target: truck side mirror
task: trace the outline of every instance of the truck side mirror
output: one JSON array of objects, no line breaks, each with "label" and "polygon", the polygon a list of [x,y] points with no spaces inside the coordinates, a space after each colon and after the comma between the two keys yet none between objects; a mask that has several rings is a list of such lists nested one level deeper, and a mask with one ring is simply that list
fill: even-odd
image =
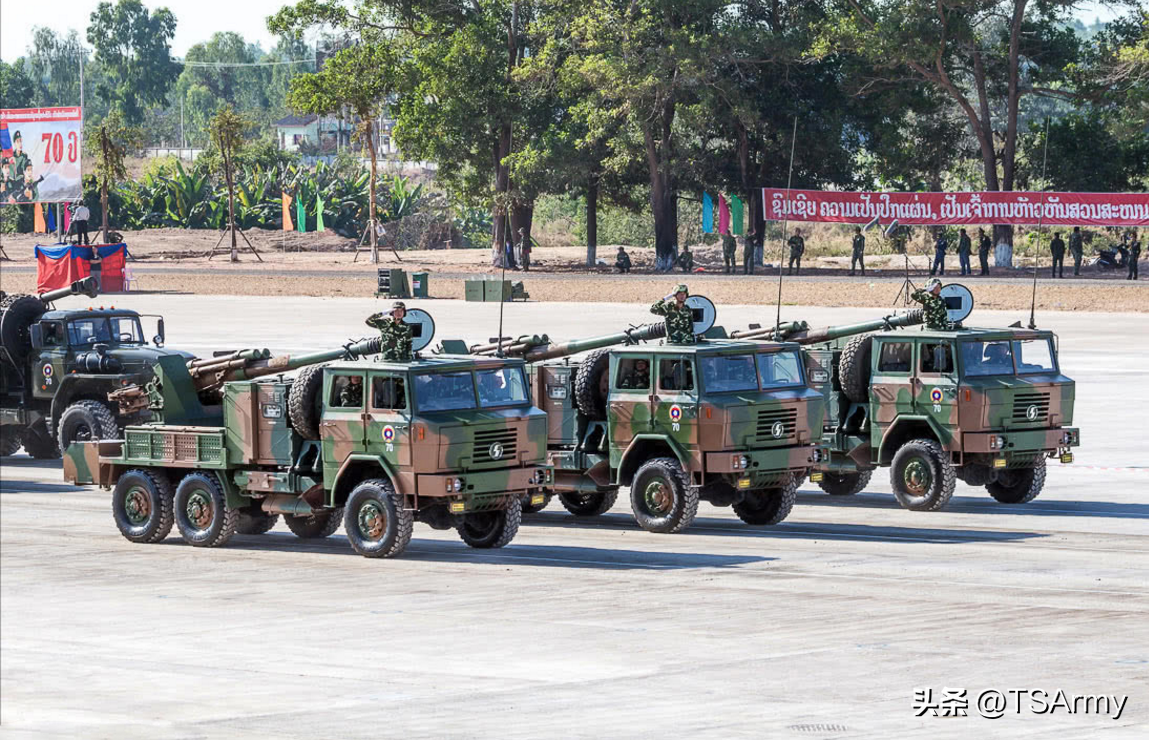
[{"label": "truck side mirror", "polygon": [[153,338],[153,342],[157,347],[161,347],[164,345],[165,337],[165,327],[164,320],[161,316],[157,321],[157,333]]},{"label": "truck side mirror", "polygon": [[31,344],[34,349],[43,349],[44,343],[43,326],[39,323],[35,323],[30,328],[30,336]]}]

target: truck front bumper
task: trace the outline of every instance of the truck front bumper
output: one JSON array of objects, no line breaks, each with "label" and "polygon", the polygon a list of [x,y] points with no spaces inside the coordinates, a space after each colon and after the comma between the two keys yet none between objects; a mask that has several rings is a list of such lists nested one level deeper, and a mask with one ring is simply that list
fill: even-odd
[{"label": "truck front bumper", "polygon": [[453,475],[441,474],[421,474],[417,476],[417,491],[419,497],[440,497],[450,499],[449,506],[452,513],[461,513],[502,508],[502,503],[508,495],[541,495],[543,489],[552,487],[554,480],[553,467],[542,465],[517,468],[461,473]]},{"label": "truck front bumper", "polygon": [[963,433],[962,438],[962,452],[969,454],[973,453],[993,455],[995,459],[1008,459],[1012,456],[1022,454],[1028,456],[1037,453],[1069,455],[1069,449],[1080,445],[1080,434],[1078,428],[1058,428],[1054,429],[1016,430],[975,433]]},{"label": "truck front bumper", "polygon": [[728,476],[734,480],[736,487],[755,488],[774,482],[787,475],[807,472],[819,464],[830,459],[829,447],[821,445],[803,445],[798,446],[750,450],[741,452],[707,452],[705,461],[707,474]]}]

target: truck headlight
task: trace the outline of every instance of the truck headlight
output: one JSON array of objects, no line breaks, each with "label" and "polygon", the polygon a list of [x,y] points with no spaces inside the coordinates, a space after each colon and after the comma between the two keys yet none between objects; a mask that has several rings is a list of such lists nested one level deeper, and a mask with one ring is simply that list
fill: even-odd
[{"label": "truck headlight", "polygon": [[453,485],[453,490],[456,492],[460,492],[463,487],[463,480],[460,478],[455,478]]}]

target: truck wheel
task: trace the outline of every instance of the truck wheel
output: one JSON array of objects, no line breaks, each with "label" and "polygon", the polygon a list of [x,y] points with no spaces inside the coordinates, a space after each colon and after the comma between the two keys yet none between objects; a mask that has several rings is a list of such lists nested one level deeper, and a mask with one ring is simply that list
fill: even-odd
[{"label": "truck wheel", "polygon": [[288,414],[291,425],[305,440],[319,440],[319,423],[321,412],[320,396],[323,382],[323,370],[325,364],[305,366],[297,375],[290,388],[288,400]]},{"label": "truck wheel", "polygon": [[618,489],[611,489],[606,491],[590,493],[584,492],[562,492],[558,494],[561,504],[571,513],[577,516],[584,517],[598,516],[610,510],[614,505],[617,499]]},{"label": "truck wheel", "polygon": [[148,544],[161,542],[169,535],[174,522],[172,484],[163,472],[132,468],[120,476],[113,490],[112,499],[113,516],[117,527],[123,536],[132,542]]},{"label": "truck wheel", "polygon": [[757,526],[777,524],[787,517],[795,503],[798,486],[796,478],[790,478],[783,486],[747,491],[743,500],[734,504],[733,509],[739,518],[747,524]]},{"label": "truck wheel", "polygon": [[112,440],[120,438],[121,432],[115,417],[111,410],[102,403],[92,400],[81,400],[70,405],[62,414],[58,426],[58,444],[61,451],[65,450],[74,442],[83,442],[99,440]]},{"label": "truck wheel", "polygon": [[1001,470],[997,472],[997,480],[986,485],[987,490],[994,499],[1001,503],[1010,504],[1022,504],[1027,503],[1037,497],[1043,489],[1047,471],[1045,458],[1039,458],[1033,467]]},{"label": "truck wheel", "polygon": [[606,406],[609,387],[609,378],[608,374],[610,349],[601,349],[588,353],[579,365],[575,383],[575,399],[578,409],[591,421],[606,420]]},{"label": "truck wheel", "polygon": [[21,442],[26,452],[35,459],[55,459],[61,457],[61,452],[52,436],[46,432],[41,432],[33,428],[25,428],[21,436]]},{"label": "truck wheel", "polygon": [[309,515],[283,515],[288,527],[297,537],[304,539],[321,539],[332,535],[339,527],[343,513],[342,507],[333,509],[320,509]]},{"label": "truck wheel", "polygon": [[30,332],[30,328],[46,311],[46,307],[37,296],[23,294],[7,295],[0,303],[0,344],[4,347],[11,359],[18,367],[22,366],[32,351]]},{"label": "truck wheel", "polygon": [[698,490],[691,487],[678,460],[671,457],[652,458],[642,465],[635,474],[631,487],[631,504],[636,521],[645,530],[658,533],[677,533],[689,527],[696,515],[699,501]]},{"label": "truck wheel", "polygon": [[839,381],[844,395],[851,401],[858,403],[863,403],[868,400],[870,381],[870,366],[873,341],[872,335],[860,335],[849,340],[842,352],[839,363]]},{"label": "truck wheel", "polygon": [[262,535],[272,530],[279,521],[279,514],[268,513],[260,510],[255,512],[247,511],[241,511],[236,533],[242,535]]},{"label": "truck wheel", "polygon": [[12,456],[19,450],[22,444],[20,431],[17,427],[9,425],[7,426],[0,426],[0,456]]},{"label": "truck wheel", "polygon": [[522,505],[522,511],[526,514],[531,514],[538,513],[547,508],[553,497],[553,494],[549,493],[544,494],[544,498],[542,503],[535,505],[525,502]]},{"label": "truck wheel", "polygon": [[457,530],[462,540],[471,547],[482,549],[501,548],[511,542],[519,528],[522,514],[521,499],[513,495],[506,509],[466,514],[457,526]]},{"label": "truck wheel", "polygon": [[344,508],[344,526],[347,537],[353,549],[362,556],[373,558],[385,558],[397,556],[405,550],[411,539],[415,513],[404,508],[390,481],[383,479],[368,479],[358,484],[352,491]]},{"label": "truck wheel", "polygon": [[929,439],[915,439],[906,443],[895,452],[891,468],[891,483],[895,497],[903,508],[918,511],[930,511],[939,510],[947,504],[954,491],[956,480],[955,471],[948,457],[936,441]]},{"label": "truck wheel", "polygon": [[868,470],[851,473],[838,474],[826,472],[818,485],[825,492],[834,496],[841,496],[854,495],[862,491],[869,482],[872,476],[873,470]]},{"label": "truck wheel", "polygon": [[226,544],[236,532],[240,516],[240,510],[227,507],[224,491],[214,475],[194,471],[183,477],[176,488],[174,499],[174,510],[175,522],[183,539],[190,545],[198,547],[214,547]]}]

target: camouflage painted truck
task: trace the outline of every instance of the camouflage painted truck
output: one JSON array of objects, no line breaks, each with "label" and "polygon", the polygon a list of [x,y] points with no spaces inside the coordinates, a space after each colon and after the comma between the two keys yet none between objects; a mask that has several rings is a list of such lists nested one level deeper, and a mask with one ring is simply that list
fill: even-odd
[{"label": "camouflage painted truck", "polygon": [[145,383],[151,376],[152,366],[163,357],[173,357],[184,363],[191,355],[164,347],[163,318],[157,317],[158,332],[149,345],[144,333],[140,313],[118,308],[54,309],[51,302],[71,295],[97,296],[97,281],[89,277],[65,287],[39,295],[5,295],[0,302],[0,455],[13,455],[22,445],[33,458],[58,458],[61,449],[75,440],[116,439],[124,425],[141,421],[140,414],[120,414],[115,404],[108,401],[108,394],[127,385]]},{"label": "camouflage painted truck", "polygon": [[889,466],[894,497],[907,509],[923,511],[942,509],[953,495],[956,478],[972,486],[984,486],[999,503],[1024,504],[1040,494],[1046,477],[1046,458],[1072,462],[1071,448],[1080,444],[1079,429],[1073,428],[1074,382],[1060,372],[1054,333],[1019,328],[987,329],[957,327],[948,331],[897,331],[899,327],[922,323],[920,309],[906,315],[850,326],[809,329],[804,323],[783,325],[778,333],[770,329],[741,333],[770,338],[776,337],[804,345],[810,375],[829,401],[824,437],[831,450],[820,486],[831,495],[852,495],[865,488],[875,468]]},{"label": "camouflage painted truck", "polygon": [[[125,428],[123,441],[73,445],[64,457],[67,479],[112,488],[115,523],[127,539],[148,544],[165,538],[174,524],[189,545],[222,546],[236,533],[260,534],[271,529],[282,514],[292,532],[302,538],[327,537],[342,523],[353,549],[368,558],[400,555],[409,542],[415,520],[439,529],[455,528],[468,545],[479,548],[502,547],[511,541],[519,526],[523,499],[540,503],[553,478],[545,463],[546,415],[531,404],[523,361],[437,356],[403,363],[361,360],[380,351],[378,338],[313,355],[245,358],[245,352],[216,360],[215,370],[190,375],[187,368],[162,366],[146,392],[147,403],[164,422]],[[183,425],[181,419],[210,417],[213,411],[201,403],[205,392],[217,386],[222,400],[222,422],[213,426]],[[303,367],[295,379],[263,377]]]},{"label": "camouflage painted truck", "polygon": [[[749,525],[767,525],[782,521],[793,507],[797,486],[826,453],[820,442],[824,403],[821,394],[808,386],[798,344],[702,339],[695,345],[636,345],[666,335],[662,323],[641,326],[619,334],[555,345],[540,337],[520,339],[505,352],[523,357],[530,365],[535,403],[547,412],[548,461],[554,466],[554,488],[566,510],[578,516],[596,516],[611,509],[621,487],[630,486],[633,516],[646,531],[672,533],[686,529],[694,519],[700,499],[718,506],[730,506]],[[574,363],[568,356],[594,349]]]}]

